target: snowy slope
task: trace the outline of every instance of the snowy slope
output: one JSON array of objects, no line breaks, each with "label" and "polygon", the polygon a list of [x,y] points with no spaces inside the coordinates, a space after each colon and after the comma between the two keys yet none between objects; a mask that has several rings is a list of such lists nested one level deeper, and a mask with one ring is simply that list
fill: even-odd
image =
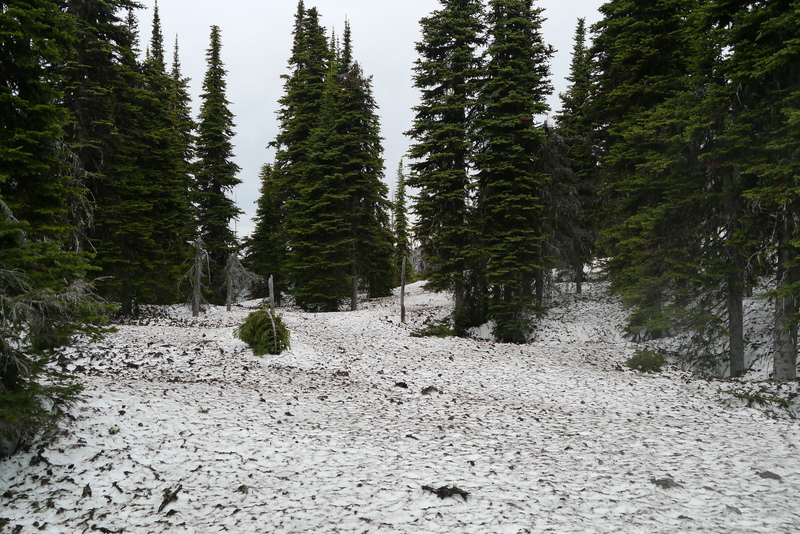
[{"label": "snowy slope", "polygon": [[[283,312],[292,334],[292,349],[277,357],[256,357],[231,334],[250,309],[215,309],[195,320],[183,308],[167,308],[135,324],[122,325],[101,343],[69,349],[61,363],[85,380],[87,402],[75,408],[76,418],[54,442],[0,462],[0,517],[9,520],[1,532],[250,533],[666,533],[670,532],[789,533],[800,531],[800,427],[796,420],[748,406],[726,393],[732,383],[697,379],[675,369],[656,375],[643,375],[620,367],[635,349],[620,336],[624,312],[594,284],[582,296],[566,295],[538,329],[533,343],[521,346],[465,339],[409,338],[410,331],[447,314],[447,297],[425,293],[417,284],[408,289],[409,325],[400,325],[396,299],[372,301],[360,312],[313,315],[294,311]],[[447,486],[458,490],[440,499],[432,490]]]}]

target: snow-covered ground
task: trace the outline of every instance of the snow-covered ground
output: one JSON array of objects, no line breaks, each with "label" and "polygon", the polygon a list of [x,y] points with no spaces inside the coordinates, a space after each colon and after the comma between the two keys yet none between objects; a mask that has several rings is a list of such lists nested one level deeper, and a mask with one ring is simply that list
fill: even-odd
[{"label": "snow-covered ground", "polygon": [[738,383],[700,379],[675,369],[647,376],[621,367],[636,348],[620,336],[625,313],[593,283],[582,296],[563,294],[531,344],[522,346],[465,339],[409,337],[411,331],[448,313],[448,299],[411,285],[407,299],[409,324],[400,324],[396,298],[370,302],[360,312],[313,315],[289,310],[283,314],[292,336],[292,349],[279,356],[255,357],[231,332],[251,310],[242,306],[229,313],[217,308],[194,320],[181,308],[168,308],[133,324],[122,325],[103,341],[67,350],[59,365],[78,374],[86,385],[86,402],[75,408],[75,418],[55,440],[0,462],[0,532],[248,533],[710,533],[792,533],[800,531],[800,425],[778,408],[751,407],[729,393]]}]

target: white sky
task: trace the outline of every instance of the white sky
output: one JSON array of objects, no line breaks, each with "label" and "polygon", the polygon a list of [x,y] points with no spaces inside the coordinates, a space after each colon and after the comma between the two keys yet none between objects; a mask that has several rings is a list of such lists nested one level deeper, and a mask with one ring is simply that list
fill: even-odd
[{"label": "white sky", "polygon": [[[178,35],[183,75],[191,78],[190,89],[195,109],[199,106],[199,96],[206,67],[205,54],[209,44],[210,26],[217,25],[221,29],[222,59],[227,69],[228,96],[236,124],[234,141],[236,160],[242,169],[239,177],[244,183],[235,189],[235,199],[245,214],[236,225],[241,236],[250,232],[259,186],[258,173],[263,163],[274,161],[274,152],[265,146],[276,137],[278,101],[284,91],[280,75],[287,73],[297,0],[264,1],[238,0],[159,0],[159,9],[168,60],[172,58],[172,44]],[[413,46],[419,39],[419,20],[442,6],[437,0],[305,0],[305,8],[318,7],[323,27],[341,34],[345,18],[351,22],[355,59],[361,63],[366,74],[373,76],[374,94],[380,110],[387,184],[393,189],[397,166],[408,150],[408,138],[402,134],[410,128],[413,117],[412,107],[418,102],[418,91],[412,87],[411,70],[417,56]],[[565,90],[577,18],[585,17],[589,26],[599,19],[598,8],[604,0],[539,0],[538,5],[545,9],[544,37],[557,51],[552,64],[552,82],[556,90],[550,102],[554,112],[559,108],[558,92]],[[149,43],[154,0],[140,0],[147,10],[138,11],[143,51]]]}]

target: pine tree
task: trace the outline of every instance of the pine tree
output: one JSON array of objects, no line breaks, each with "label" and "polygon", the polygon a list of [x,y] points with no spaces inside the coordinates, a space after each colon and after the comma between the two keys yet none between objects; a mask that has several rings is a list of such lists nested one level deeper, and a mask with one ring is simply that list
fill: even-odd
[{"label": "pine tree", "polygon": [[[61,71],[61,83],[62,101],[70,116],[65,128],[63,139],[65,145],[66,167],[76,188],[84,188],[90,192],[88,198],[97,198],[96,193],[100,183],[107,178],[109,150],[114,136],[113,90],[118,74],[117,56],[119,48],[129,41],[128,29],[119,17],[119,10],[133,8],[134,4],[127,0],[104,2],[97,0],[68,0],[62,8],[73,22],[72,46]],[[82,197],[71,199],[70,221],[76,228],[72,247],[77,250],[91,249],[90,237],[95,220],[93,203]]]},{"label": "pine tree", "polygon": [[289,255],[287,262],[295,284],[293,292],[297,304],[306,310],[319,312],[338,311],[341,303],[353,293],[353,269],[352,258],[355,248],[355,242],[351,235],[349,221],[350,198],[347,181],[341,167],[341,159],[347,156],[342,146],[345,141],[337,126],[340,113],[339,87],[332,64],[317,123],[309,136],[305,160],[296,163],[303,168],[295,195],[287,202],[287,231]]},{"label": "pine tree", "polygon": [[393,225],[395,253],[393,262],[396,266],[401,267],[404,260],[406,261],[406,279],[413,279],[413,274],[411,262],[412,246],[411,239],[409,233],[409,224],[407,210],[406,177],[404,167],[404,162],[401,160],[398,166],[396,178],[396,182],[393,206]]},{"label": "pine tree", "polygon": [[560,250],[561,261],[574,271],[577,293],[581,292],[584,266],[593,259],[597,238],[596,233],[599,185],[596,170],[596,159],[593,149],[592,126],[587,116],[592,92],[592,57],[586,42],[586,27],[584,18],[579,18],[575,35],[570,72],[567,78],[570,84],[566,92],[560,95],[562,107],[556,118],[557,130],[553,136],[563,141],[569,172],[560,185],[567,190],[564,196],[571,200],[570,212],[558,218],[567,225],[561,232],[565,238],[563,242],[548,248]]},{"label": "pine tree", "polygon": [[160,294],[169,295],[160,302],[174,302],[177,297],[174,288],[182,276],[183,264],[193,255],[189,243],[195,230],[189,192],[193,184],[189,166],[186,142],[192,125],[186,122],[186,103],[180,101],[188,98],[166,67],[163,35],[157,2],[153,14],[153,25],[148,56],[144,64],[146,100],[143,110],[149,126],[144,133],[149,150],[142,158],[142,165],[147,169],[151,181],[154,240],[160,245],[161,253],[157,259],[161,272],[163,284]]},{"label": "pine tree", "polygon": [[417,107],[413,127],[407,134],[413,141],[408,155],[413,159],[407,185],[419,189],[413,210],[417,217],[414,230],[429,270],[425,273],[429,288],[438,291],[452,290],[454,294],[454,321],[458,329],[481,323],[483,318],[482,289],[474,274],[480,270],[480,256],[477,251],[476,202],[471,169],[474,161],[472,133],[477,96],[483,74],[483,66],[479,51],[485,42],[482,3],[476,0],[439,0],[442,7],[421,21],[422,39],[416,46],[419,57],[414,68],[414,85],[422,91],[421,102]]},{"label": "pine tree", "polygon": [[126,20],[127,38],[116,49],[117,62],[113,85],[113,107],[114,129],[106,156],[107,178],[100,181],[93,193],[96,200],[93,243],[97,251],[96,263],[103,269],[102,291],[105,296],[121,305],[121,312],[125,314],[137,313],[141,303],[171,303],[178,301],[177,288],[183,273],[182,263],[192,256],[189,244],[192,222],[188,192],[191,182],[186,170],[178,118],[169,104],[175,100],[174,85],[164,66],[162,39],[158,19],[154,17],[152,51],[143,65],[137,61],[138,41],[136,16],[130,11]]},{"label": "pine tree", "polygon": [[546,259],[543,254],[544,230],[544,208],[541,198],[549,178],[538,155],[545,141],[544,128],[535,122],[535,117],[547,111],[546,96],[553,91],[549,81],[549,60],[553,52],[543,41],[541,34],[541,9],[533,8],[531,0],[493,0],[489,6],[488,20],[490,40],[487,51],[486,80],[480,94],[480,109],[476,122],[476,136],[479,149],[476,159],[482,215],[482,232],[487,262],[486,277],[488,285],[488,317],[495,322],[494,336],[502,342],[525,342],[531,329],[531,314],[541,307],[543,292],[543,281]]},{"label": "pine tree", "polygon": [[79,387],[64,382],[47,369],[49,350],[66,343],[83,322],[100,319],[103,309],[91,295],[84,281],[88,270],[88,259],[82,254],[66,250],[66,242],[74,230],[68,223],[69,215],[66,200],[74,187],[61,164],[63,157],[61,140],[68,116],[58,103],[63,97],[56,88],[63,86],[59,76],[71,44],[73,20],[63,14],[58,3],[44,0],[32,0],[5,4],[0,11],[0,121],[3,126],[0,130],[0,449],[0,455],[64,413],[63,404],[75,397]]},{"label": "pine tree", "polygon": [[273,174],[271,165],[267,164],[262,166],[259,176],[261,183],[254,222],[255,226],[252,234],[246,240],[244,246],[247,252],[244,264],[249,270],[261,277],[261,281],[254,284],[252,289],[254,297],[264,298],[269,295],[267,283],[269,276],[273,276],[276,302],[280,305],[281,297],[288,289],[286,282],[287,278],[285,270],[286,244],[282,221],[283,202],[281,194]]},{"label": "pine tree", "polygon": [[773,378],[780,381],[796,379],[797,373],[797,324],[799,308],[796,296],[800,283],[800,256],[797,245],[800,232],[798,225],[797,178],[800,168],[797,162],[797,147],[800,142],[800,90],[797,82],[800,71],[800,55],[798,51],[800,20],[796,2],[773,2],[762,4],[746,1],[712,2],[712,11],[729,52],[722,67],[734,90],[728,103],[732,112],[727,139],[731,149],[729,153],[743,175],[752,181],[743,196],[756,208],[743,229],[744,234],[761,242],[760,250],[772,258],[775,308],[773,341],[774,363]]},{"label": "pine tree", "polygon": [[376,111],[378,107],[373,96],[371,78],[364,75],[360,65],[353,58],[351,32],[350,25],[345,22],[343,48],[337,63],[338,74],[335,80],[340,89],[336,127],[342,142],[339,148],[343,156],[338,163],[344,178],[349,199],[348,216],[352,243],[351,262],[352,288],[351,309],[356,310],[358,289],[362,286],[372,298],[391,295],[395,271],[392,255],[392,237],[389,221],[390,203],[388,199],[388,187],[383,183],[384,170],[383,151],[379,120]]},{"label": "pine tree", "polygon": [[177,136],[177,150],[182,154],[179,172],[188,177],[188,181],[192,189],[196,189],[196,183],[193,176],[193,162],[195,155],[196,141],[195,136],[196,124],[192,117],[191,102],[188,86],[190,79],[182,75],[179,53],[179,43],[176,35],[174,46],[173,61],[170,76],[173,85],[172,98],[170,102],[170,111],[174,118]]},{"label": "pine tree", "polygon": [[211,303],[225,303],[224,270],[229,255],[238,248],[236,237],[230,225],[242,212],[227,195],[242,181],[235,177],[240,169],[233,161],[233,118],[226,95],[225,69],[221,59],[220,29],[212,25],[210,43],[207,55],[208,68],[204,79],[202,99],[198,128],[196,177],[199,231],[209,253],[211,265]]},{"label": "pine tree", "polygon": [[[290,74],[285,76],[285,94],[280,100],[281,108],[279,112],[280,131],[271,145],[277,149],[275,162],[269,175],[269,188],[273,198],[264,201],[278,209],[275,225],[275,235],[268,238],[277,240],[286,254],[278,271],[285,279],[278,286],[299,288],[304,282],[303,259],[290,244],[301,234],[310,222],[301,215],[304,202],[300,195],[308,190],[307,165],[310,160],[310,137],[320,118],[324,92],[331,67],[330,49],[316,9],[306,9],[302,0],[298,4],[293,33],[293,45],[289,65]],[[263,242],[267,236],[260,233],[256,238]],[[255,271],[259,275],[279,274]]]},{"label": "pine tree", "polygon": [[[595,123],[605,125],[600,134],[600,143],[604,151],[601,168],[613,210],[606,232],[612,258],[608,265],[613,287],[623,292],[623,300],[636,308],[632,316],[632,328],[640,335],[662,335],[670,321],[659,312],[668,294],[660,279],[662,265],[650,251],[663,249],[652,229],[659,233],[663,222],[654,224],[648,219],[664,216],[658,209],[669,183],[669,178],[654,179],[652,174],[637,172],[638,167],[647,163],[642,144],[646,136],[642,129],[657,108],[675,94],[680,93],[689,67],[687,56],[691,50],[681,38],[682,15],[686,14],[686,1],[683,7],[666,3],[636,4],[621,0],[606,4],[601,10],[605,17],[596,27],[594,51],[598,64],[597,96],[594,101]],[[665,140],[657,136],[648,138],[654,152],[659,149],[654,145]]]},{"label": "pine tree", "polygon": [[[271,265],[272,270],[284,272],[298,305],[312,311],[334,311],[349,297],[351,309],[355,309],[361,289],[373,296],[390,294],[393,279],[392,242],[388,219],[387,187],[382,182],[383,171],[382,147],[371,82],[353,59],[350,27],[346,23],[342,50],[333,37],[329,45],[315,9],[306,10],[300,1],[296,17],[293,52],[289,62],[292,74],[286,77],[286,93],[281,100],[281,131],[273,144],[278,149],[275,162],[262,193],[263,219],[252,242],[259,257],[263,251],[276,246],[285,252],[281,266]],[[283,245],[267,245],[270,239]]]},{"label": "pine tree", "polygon": [[[709,37],[700,2],[676,1],[634,8],[625,2],[605,6],[606,15],[595,43],[602,67],[596,106],[606,131],[606,154],[602,168],[609,184],[610,198],[619,222],[607,230],[612,258],[608,264],[612,285],[634,309],[630,326],[632,332],[642,337],[688,332],[694,359],[713,367],[719,364],[713,346],[726,332],[729,338],[729,361],[732,375],[744,371],[744,353],[742,299],[748,283],[747,250],[743,249],[741,229],[742,211],[741,192],[745,184],[735,162],[730,160],[731,148],[726,131],[728,121],[727,80],[719,78],[720,44]],[[628,41],[620,43],[622,33]]]}]

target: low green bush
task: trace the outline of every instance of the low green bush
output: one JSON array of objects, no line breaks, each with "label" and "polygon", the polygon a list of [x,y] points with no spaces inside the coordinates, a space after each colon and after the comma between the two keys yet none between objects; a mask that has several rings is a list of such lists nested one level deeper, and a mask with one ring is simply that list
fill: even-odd
[{"label": "low green bush", "polygon": [[290,346],[290,334],[281,317],[267,306],[248,315],[243,324],[235,329],[234,335],[249,345],[255,354],[260,356],[267,354],[277,355]]},{"label": "low green bush", "polygon": [[439,322],[433,325],[428,326],[424,328],[415,330],[411,332],[410,337],[449,337],[458,335],[448,324],[445,320],[444,322]]},{"label": "low green bush", "polygon": [[659,354],[650,350],[637,350],[633,357],[629,358],[624,364],[629,368],[643,372],[660,372],[664,362],[664,358]]}]

